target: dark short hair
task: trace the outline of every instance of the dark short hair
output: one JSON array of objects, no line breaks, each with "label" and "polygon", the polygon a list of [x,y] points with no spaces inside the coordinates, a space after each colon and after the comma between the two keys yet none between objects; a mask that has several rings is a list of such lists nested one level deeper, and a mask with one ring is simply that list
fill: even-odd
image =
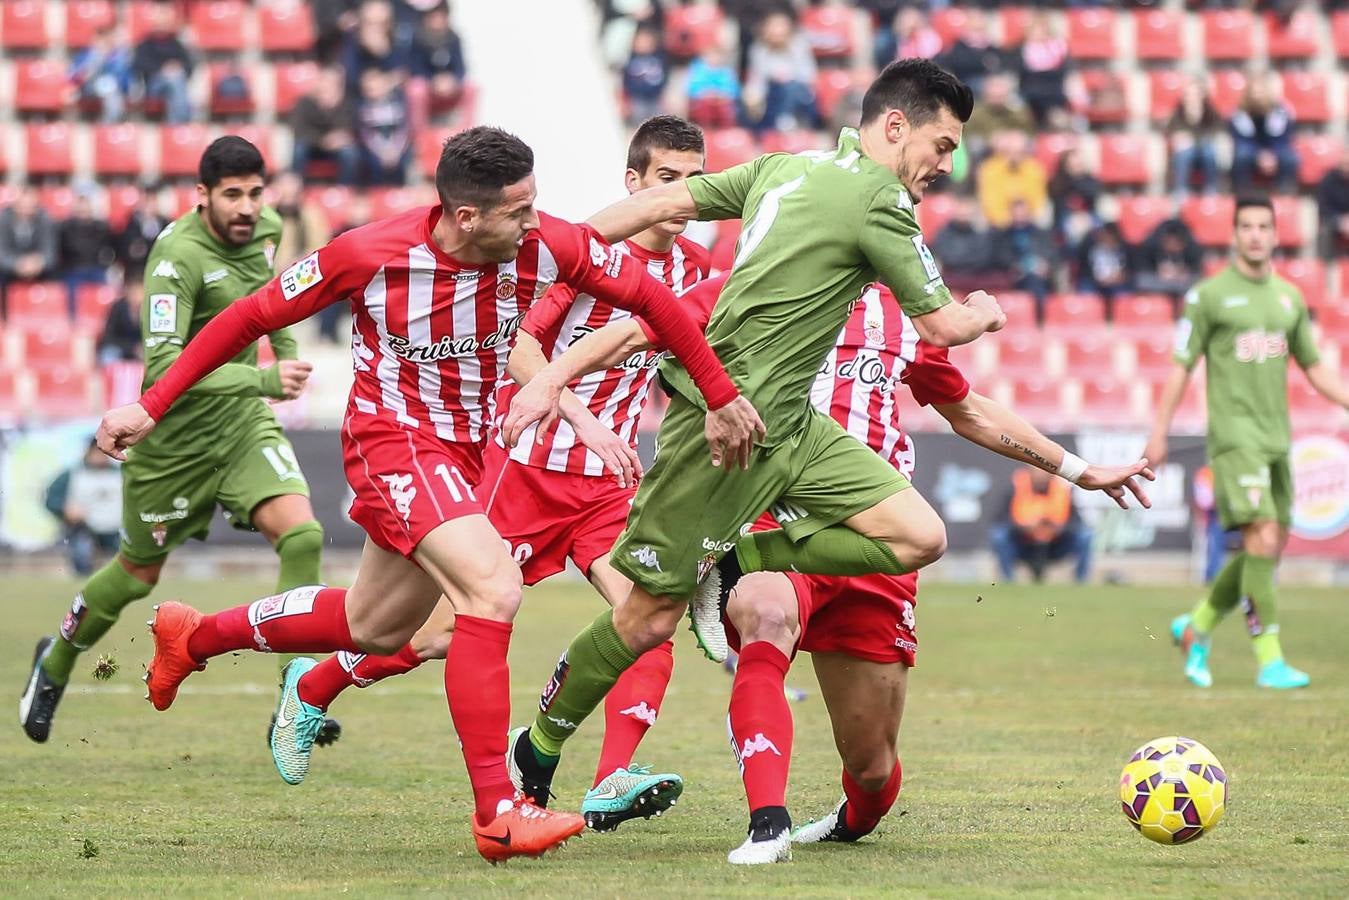
[{"label": "dark short hair", "polygon": [[973,110],[974,100],[971,89],[950,72],[926,59],[903,59],[891,63],[878,75],[866,92],[862,106],[861,124],[867,124],[891,109],[899,109],[914,126],[923,125],[937,116],[942,108],[949,109],[954,116],[962,122],[967,122]]},{"label": "dark short hair", "polygon": [[209,189],[214,188],[223,178],[251,175],[265,176],[265,162],[258,148],[246,139],[236,135],[227,135],[216,139],[205,150],[199,162],[198,181]]},{"label": "dark short hair", "polygon": [[488,126],[475,126],[445,140],[436,170],[435,183],[442,206],[448,210],[460,206],[492,207],[498,203],[503,189],[532,173],[534,166],[534,153],[520,138],[501,129]]},{"label": "dark short hair", "polygon": [[1235,201],[1234,208],[1233,223],[1235,227],[1241,210],[1249,208],[1263,208],[1269,210],[1272,218],[1275,214],[1273,203],[1268,195],[1260,193],[1251,192],[1238,195]]},{"label": "dark short hair", "polygon": [[698,126],[683,118],[671,115],[659,115],[648,119],[639,126],[630,141],[627,153],[627,168],[644,174],[650,164],[653,151],[660,150],[705,152],[704,135]]}]

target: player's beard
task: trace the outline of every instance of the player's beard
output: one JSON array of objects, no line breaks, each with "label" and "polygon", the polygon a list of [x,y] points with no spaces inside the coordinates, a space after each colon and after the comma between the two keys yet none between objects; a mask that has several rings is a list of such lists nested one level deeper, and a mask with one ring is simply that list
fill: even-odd
[{"label": "player's beard", "polygon": [[[220,239],[229,245],[239,247],[243,246],[251,241],[256,227],[256,220],[231,220],[218,215],[212,205],[208,202],[204,208],[211,228]],[[248,224],[248,235],[241,240],[236,240],[233,236],[232,224]]]}]

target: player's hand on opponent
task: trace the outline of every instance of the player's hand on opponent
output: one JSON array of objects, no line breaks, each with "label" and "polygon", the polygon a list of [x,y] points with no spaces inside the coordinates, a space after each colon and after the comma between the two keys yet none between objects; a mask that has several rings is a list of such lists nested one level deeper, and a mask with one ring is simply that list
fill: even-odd
[{"label": "player's hand on opponent", "polygon": [[966,306],[986,314],[990,324],[985,331],[994,332],[1001,330],[1006,325],[1006,316],[994,296],[982,290],[978,290],[968,294],[963,301]]},{"label": "player's hand on opponent", "polygon": [[712,465],[718,467],[748,469],[753,445],[764,438],[766,431],[764,423],[750,402],[744,396],[737,396],[734,400],[717,410],[708,412],[706,418],[705,435],[710,448]]},{"label": "player's hand on opponent", "polygon": [[1119,466],[1102,466],[1090,463],[1077,482],[1078,487],[1088,490],[1100,490],[1105,492],[1123,509],[1129,509],[1128,494],[1132,494],[1143,508],[1151,508],[1151,501],[1138,479],[1155,481],[1156,477],[1148,458],[1143,458],[1131,464]]},{"label": "player's hand on opponent", "polygon": [[126,460],[125,450],[143,440],[154,428],[156,423],[140,403],[136,402],[113,409],[104,415],[96,432],[96,443],[101,451],[112,458],[122,461]]},{"label": "player's hand on opponent", "polygon": [[546,366],[514,394],[502,427],[502,437],[507,447],[515,447],[526,428],[538,422],[537,432],[541,437],[558,417],[561,393],[565,385],[550,377]]},{"label": "player's hand on opponent", "polygon": [[[608,472],[614,475],[620,487],[635,486],[644,473],[639,457],[631,445],[602,424],[596,417],[587,411],[585,416],[570,422],[579,440],[589,449],[599,456]],[[544,432],[540,429],[541,438]]]},{"label": "player's hand on opponent", "polygon": [[302,392],[313,369],[313,365],[308,362],[297,360],[281,360],[276,363],[279,375],[283,400],[289,400],[297,398]]}]

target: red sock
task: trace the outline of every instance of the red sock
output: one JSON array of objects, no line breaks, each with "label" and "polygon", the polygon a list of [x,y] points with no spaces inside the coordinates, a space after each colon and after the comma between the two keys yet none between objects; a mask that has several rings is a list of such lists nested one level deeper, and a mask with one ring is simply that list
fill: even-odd
[{"label": "red sock", "polygon": [[309,653],[345,650],[359,652],[352,640],[345,609],[346,589],[305,586],[258,600],[246,606],[235,607],[204,618],[189,640],[188,653],[198,662],[229,652],[246,649],[282,653]]},{"label": "red sock", "polygon": [[605,731],[595,777],[595,784],[619,768],[630,765],[637,747],[648,729],[654,725],[670,679],[674,663],[672,641],[668,641],[639,657],[634,664],[623,673],[607,695],[605,703]]},{"label": "red sock", "polygon": [[897,758],[892,773],[883,787],[874,793],[868,792],[857,783],[846,769],[843,770],[842,781],[847,803],[844,825],[854,832],[864,834],[871,832],[893,806],[900,792],[902,780],[902,766]]},{"label": "red sock", "polygon": [[301,700],[325,711],[341,692],[351,686],[364,688],[386,678],[408,672],[418,667],[423,661],[408,643],[392,656],[376,656],[342,651],[326,658],[299,679],[297,691]]},{"label": "red sock", "polygon": [[735,750],[740,766],[750,812],[765,807],[784,807],[793,737],[793,720],[784,692],[785,677],[791,661],[771,643],[759,641],[745,645],[740,655],[730,701],[730,726]]},{"label": "red sock", "polygon": [[512,624],[464,615],[456,617],[453,642],[447,657],[445,669],[446,693],[453,723],[461,745],[474,795],[476,816],[479,824],[487,824],[495,818],[499,801],[513,797],[514,791],[505,764],[510,716],[510,687],[507,655],[512,629]]}]

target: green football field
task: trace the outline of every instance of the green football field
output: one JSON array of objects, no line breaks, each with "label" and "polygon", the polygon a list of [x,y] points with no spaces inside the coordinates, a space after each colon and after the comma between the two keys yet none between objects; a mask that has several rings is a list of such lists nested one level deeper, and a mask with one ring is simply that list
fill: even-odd
[{"label": "green football field", "polygon": [[[901,737],[905,786],[890,820],[861,845],[799,848],[792,863],[750,870],[731,869],[724,855],[744,838],[745,805],[723,724],[730,679],[681,633],[669,698],[638,759],[681,772],[688,784],[683,800],[668,816],[575,840],[560,854],[492,869],[478,858],[469,835],[469,789],[446,709],[438,665],[342,699],[334,709],[346,729],[338,746],[318,751],[307,783],[289,788],[274,773],[263,737],[273,700],[274,662],[260,656],[224,657],[190,680],[172,711],[157,714],[143,701],[139,673],[148,653],[147,604],[132,609],[102,647],[120,666],[111,681],[92,680],[97,651],[83,659],[46,747],[31,744],[17,727],[13,704],[0,735],[0,820],[5,824],[0,876],[4,895],[131,896],[418,895],[534,897],[729,896],[1347,896],[1349,889],[1349,603],[1341,591],[1291,589],[1281,598],[1288,657],[1314,675],[1312,688],[1290,696],[1254,689],[1254,663],[1239,622],[1226,622],[1215,641],[1213,690],[1203,693],[1184,684],[1165,623],[1193,600],[1193,590],[1137,587],[1014,587],[927,585],[918,610],[922,648]],[[1114,785],[1124,758],[1144,740],[1180,732],[1208,744],[1231,775],[1228,816],[1212,834],[1184,848],[1153,845],[1136,834],[1120,813]],[[598,601],[581,585],[531,590],[516,630],[512,656],[515,719],[524,722],[566,639],[597,610]],[[840,797],[838,760],[807,663],[790,680],[812,696],[793,706],[797,721],[789,804],[798,823],[830,810]],[[0,679],[14,701],[22,688],[36,635],[56,628],[75,582],[8,577],[0,626]],[[266,581],[168,579],[157,594],[214,609],[269,592]],[[576,807],[589,781],[601,729],[598,719],[581,728],[558,777],[556,803]]]}]

